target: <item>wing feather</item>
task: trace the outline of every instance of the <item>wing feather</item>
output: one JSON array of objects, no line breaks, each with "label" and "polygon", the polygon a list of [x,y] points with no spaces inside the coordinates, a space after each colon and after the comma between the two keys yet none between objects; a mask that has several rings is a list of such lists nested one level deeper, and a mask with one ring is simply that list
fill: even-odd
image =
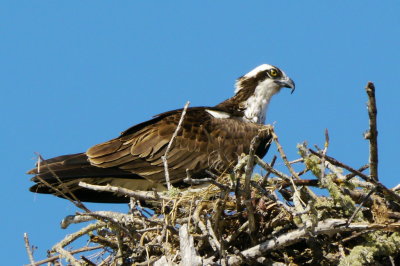
[{"label": "wing feather", "polygon": [[[235,119],[223,119],[215,118],[202,108],[189,108],[177,136],[172,144],[167,158],[171,180],[179,181],[186,177],[186,168],[192,173],[204,173],[205,168],[209,167],[215,170],[224,171],[236,164],[239,154],[248,152],[252,138],[257,135],[262,125],[248,123]],[[164,170],[162,158],[181,117],[181,110],[176,110],[127,130],[118,138],[92,147],[87,152],[91,164],[101,167],[116,167],[139,175],[154,182],[164,182]]]}]

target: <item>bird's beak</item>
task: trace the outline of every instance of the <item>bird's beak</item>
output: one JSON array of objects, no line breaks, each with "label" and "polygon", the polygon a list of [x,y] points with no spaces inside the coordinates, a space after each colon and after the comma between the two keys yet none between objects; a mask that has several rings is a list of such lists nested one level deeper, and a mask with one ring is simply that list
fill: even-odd
[{"label": "bird's beak", "polygon": [[295,88],[295,84],[293,80],[291,78],[287,77],[286,79],[278,80],[277,80],[274,82],[278,84],[278,85],[282,87],[291,88],[291,95],[294,92]]}]

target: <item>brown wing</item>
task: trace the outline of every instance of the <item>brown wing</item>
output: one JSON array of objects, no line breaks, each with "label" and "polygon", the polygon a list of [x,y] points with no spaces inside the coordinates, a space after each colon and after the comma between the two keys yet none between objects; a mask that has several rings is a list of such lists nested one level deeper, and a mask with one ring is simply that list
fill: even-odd
[{"label": "brown wing", "polygon": [[[181,110],[176,110],[160,115],[153,119],[132,127],[123,133],[120,137],[92,147],[85,153],[74,154],[61,156],[46,160],[37,167],[27,173],[36,175],[31,180],[36,183],[29,189],[33,192],[53,194],[62,198],[65,194],[70,196],[71,192],[82,201],[99,202],[129,202],[129,198],[121,197],[109,192],[101,192],[85,189],[79,186],[80,181],[100,185],[108,184],[136,190],[164,189],[164,169],[161,157],[165,154],[166,148],[176,128],[181,115]],[[263,126],[250,123],[245,123],[235,119],[219,119],[215,118],[205,111],[204,107],[188,109],[183,125],[171,147],[168,157],[169,171],[172,182],[178,182],[186,177],[186,169],[189,169],[193,177],[201,177],[205,175],[205,170],[208,169],[217,173],[232,169],[241,153],[248,153],[251,140]],[[270,137],[266,130],[261,137],[261,143],[257,150],[258,156],[264,156],[267,150]],[[51,183],[51,187],[46,186]]]},{"label": "brown wing", "polygon": [[[186,168],[190,171],[194,177],[203,173],[205,169],[221,172],[232,168],[237,161],[238,156],[242,153],[248,153],[251,140],[258,132],[262,125],[246,123],[236,119],[223,119],[215,118],[202,108],[189,108],[186,114],[181,128],[171,147],[167,158],[171,182],[178,182],[186,177]],[[177,110],[162,115],[155,119],[131,128],[117,138],[90,148],[86,153],[92,165],[103,168],[116,167],[134,173],[154,182],[164,182],[164,170],[162,158],[181,117],[181,110]],[[265,154],[267,146],[265,146],[270,137],[266,135],[260,151]]]}]

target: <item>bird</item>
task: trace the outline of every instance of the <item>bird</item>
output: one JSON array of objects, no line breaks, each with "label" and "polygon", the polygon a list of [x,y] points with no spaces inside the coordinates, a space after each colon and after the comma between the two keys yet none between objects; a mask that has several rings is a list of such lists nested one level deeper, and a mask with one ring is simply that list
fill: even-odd
[{"label": "bird", "polygon": [[[266,112],[272,96],[278,93],[283,88],[290,88],[292,93],[295,89],[295,83],[285,72],[275,66],[267,64],[261,64],[236,80],[234,96],[212,107],[191,107],[187,108],[180,127],[170,146],[167,159],[170,182],[175,186],[185,185],[183,181],[189,172],[192,178],[202,178],[221,173],[231,172],[238,161],[239,155],[248,153],[252,139],[258,135],[260,140],[255,150],[256,155],[262,158],[267,153],[271,139],[271,134],[265,130]],[[183,108],[158,114],[149,120],[135,125],[122,132],[118,137],[91,147],[85,152],[60,156],[39,162],[35,167],[26,173],[33,175],[31,180],[35,183],[29,190],[37,193],[52,194],[61,198],[73,193],[76,198],[84,202],[111,203],[127,203],[130,199],[110,192],[104,192],[87,189],[78,185],[80,181],[96,185],[106,185],[117,186],[129,189],[146,191],[153,190],[161,191],[166,189],[165,171],[162,158],[184,112]]]}]

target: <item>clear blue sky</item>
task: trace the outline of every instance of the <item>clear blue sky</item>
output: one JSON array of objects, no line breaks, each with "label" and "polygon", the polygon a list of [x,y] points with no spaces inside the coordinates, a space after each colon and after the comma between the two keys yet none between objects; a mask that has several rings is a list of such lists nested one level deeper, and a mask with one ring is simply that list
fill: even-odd
[{"label": "clear blue sky", "polygon": [[[297,158],[296,144],[306,140],[311,145],[323,145],[325,127],[329,129],[331,141],[329,154],[357,168],[368,162],[368,142],[362,139],[362,134],[368,127],[365,86],[368,81],[373,81],[377,87],[380,173],[381,181],[390,187],[400,182],[397,171],[400,122],[400,7],[399,1],[337,1],[328,4],[319,1],[188,1],[41,1],[3,1],[0,7],[0,84],[1,141],[2,189],[0,194],[2,207],[0,251],[8,253],[1,255],[3,265],[20,265],[28,262],[23,243],[23,233],[28,232],[32,243],[40,248],[34,254],[36,260],[44,258],[46,250],[71,231],[58,228],[60,220],[77,209],[67,201],[50,196],[36,195],[28,191],[30,177],[23,174],[35,164],[35,152],[40,152],[45,158],[84,151],[90,146],[117,136],[121,131],[158,113],[183,106],[188,99],[192,106],[214,105],[231,96],[235,79],[261,63],[276,64],[295,80],[297,87],[294,95],[284,90],[272,100],[267,117],[269,123],[276,122],[276,130],[291,160]],[[119,205],[88,205],[94,209],[126,210]],[[269,157],[276,152],[272,148]],[[72,226],[72,232],[80,226]]]}]

